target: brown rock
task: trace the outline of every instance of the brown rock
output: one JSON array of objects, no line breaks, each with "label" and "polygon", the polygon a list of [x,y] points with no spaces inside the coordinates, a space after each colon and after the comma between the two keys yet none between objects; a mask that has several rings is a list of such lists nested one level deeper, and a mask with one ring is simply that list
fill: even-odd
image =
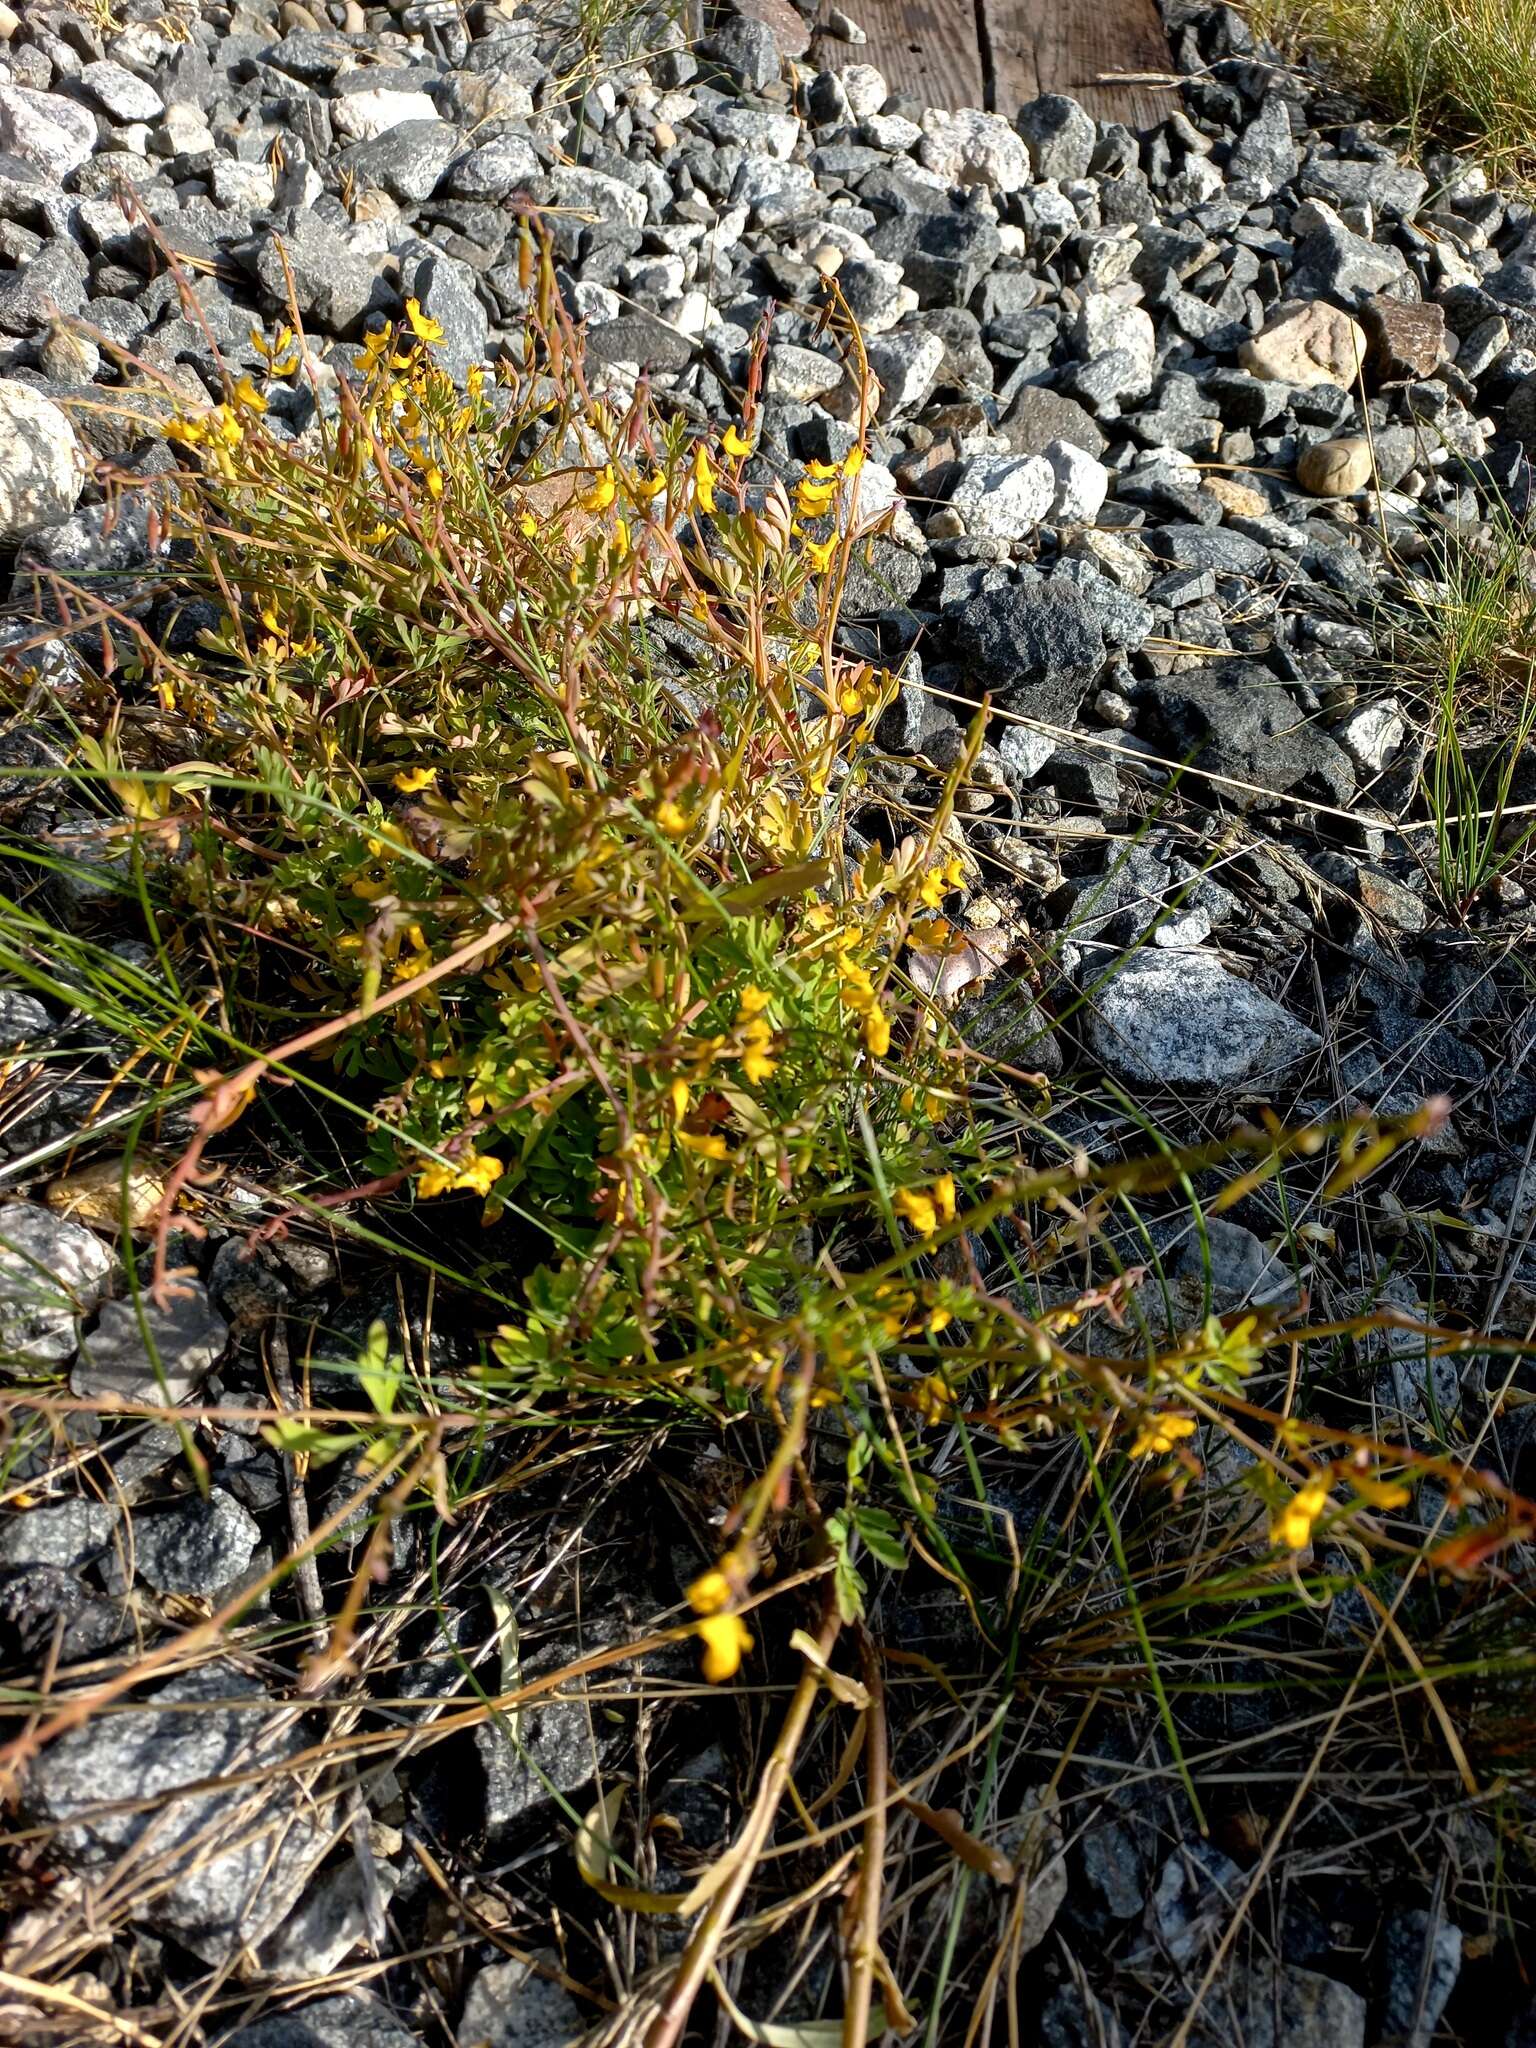
[{"label": "brown rock", "polygon": [[811,30],[804,18],[789,0],[733,0],[732,11],[744,19],[758,22],[768,28],[782,57],[791,60],[804,56],[810,45]]},{"label": "brown rock", "polygon": [[1362,308],[1362,320],[1369,337],[1368,366],[1376,377],[1387,382],[1430,377],[1440,361],[1447,322],[1442,306],[1431,302],[1406,303],[1377,295]]},{"label": "brown rock", "polygon": [[1353,388],[1367,345],[1365,333],[1351,317],[1324,301],[1313,301],[1280,308],[1270,319],[1261,333],[1242,344],[1238,354],[1241,366],[1257,377],[1305,388],[1331,383],[1345,389]]},{"label": "brown rock", "polygon": [[1270,509],[1269,502],[1262,493],[1234,478],[1213,474],[1202,478],[1202,486],[1222,507],[1224,512],[1234,517],[1257,518],[1266,516]]},{"label": "brown rock", "polygon": [[1345,497],[1365,488],[1372,478],[1372,462],[1369,442],[1363,437],[1344,437],[1318,443],[1304,450],[1297,463],[1297,476],[1302,488],[1314,495],[1328,497]]}]

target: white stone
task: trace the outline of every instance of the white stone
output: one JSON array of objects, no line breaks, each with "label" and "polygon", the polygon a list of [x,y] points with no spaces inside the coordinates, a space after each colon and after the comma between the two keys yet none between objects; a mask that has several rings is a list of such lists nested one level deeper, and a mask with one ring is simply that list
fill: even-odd
[{"label": "white stone", "polygon": [[931,108],[923,116],[924,137],[919,147],[919,161],[954,186],[984,186],[1004,193],[1019,190],[1030,182],[1031,168],[1028,149],[1019,133],[1003,117],[967,108],[953,113]]},{"label": "white stone", "polygon": [[332,126],[336,136],[351,141],[370,141],[409,121],[431,121],[438,118],[438,109],[425,92],[373,88],[335,97],[329,103]]},{"label": "white stone", "polygon": [[1369,704],[1356,707],[1333,729],[1333,735],[1364,774],[1379,774],[1385,770],[1401,749],[1407,734],[1407,726],[1398,699],[1386,697]]},{"label": "white stone", "polygon": [[868,43],[867,33],[858,22],[840,8],[833,7],[829,12],[826,24],[826,34],[854,46]]},{"label": "white stone", "polygon": [[164,103],[160,94],[148,83],[118,63],[106,60],[87,63],[81,70],[80,82],[92,98],[114,122],[153,121],[163,113]]},{"label": "white stone", "polygon": [[890,95],[889,85],[883,73],[873,66],[864,64],[853,64],[840,68],[838,74],[852,114],[856,120],[878,112]]},{"label": "white stone", "polygon": [[822,397],[843,381],[844,372],[843,363],[810,349],[789,343],[775,343],[769,348],[767,356],[767,390],[772,394],[803,402],[812,402]]},{"label": "white stone", "polygon": [[897,331],[873,338],[867,344],[867,357],[882,390],[881,412],[887,419],[920,406],[932,388],[944,358],[944,343],[938,335],[920,331]]},{"label": "white stone", "polygon": [[963,529],[969,536],[1013,541],[1027,537],[1050,513],[1057,486],[1053,467],[1045,457],[979,456],[964,463],[950,497],[950,509],[963,523]]},{"label": "white stone", "polygon": [[97,144],[96,116],[78,102],[0,81],[0,150],[28,163],[59,183],[88,159]]},{"label": "white stone", "polygon": [[865,135],[871,145],[895,153],[906,153],[921,141],[923,132],[919,125],[903,116],[875,114],[867,117],[863,125]]},{"label": "white stone", "polygon": [[271,209],[275,198],[275,183],[271,166],[265,163],[251,163],[229,158],[221,158],[213,165],[210,177],[211,196],[217,204],[239,210],[256,211]]},{"label": "white stone", "polygon": [[191,102],[173,101],[166,106],[157,133],[164,154],[172,156],[182,154],[198,154],[215,149],[213,138],[202,110]]},{"label": "white stone", "polygon": [[1084,300],[1074,325],[1074,341],[1078,354],[1089,361],[1113,351],[1123,351],[1150,376],[1156,359],[1156,331],[1151,317],[1142,307],[1130,304],[1111,292],[1090,293]]},{"label": "white stone", "polygon": [[595,282],[583,280],[576,282],[573,288],[575,315],[578,321],[584,321],[590,326],[598,326],[618,318],[623,310],[622,300],[615,290]]},{"label": "white stone", "polygon": [[75,509],[85,476],[74,431],[64,411],[31,386],[10,380],[0,380],[0,536],[15,538],[37,528],[66,518]]},{"label": "white stone", "polygon": [[176,51],[177,43],[160,28],[144,21],[130,24],[107,45],[107,53],[110,59],[140,76],[146,76]]},{"label": "white stone", "polygon": [[684,259],[676,254],[638,259],[625,266],[623,275],[626,288],[635,298],[648,307],[680,297],[685,288],[686,274]]},{"label": "white stone", "polygon": [[1216,1087],[1268,1080],[1318,1049],[1318,1035],[1264,993],[1228,970],[1215,954],[1195,950],[1176,952],[1149,949],[1127,955],[1084,1008],[1084,1035],[1092,1054],[1122,1078],[1149,1085]]},{"label": "white stone", "polygon": [[592,212],[600,223],[618,221],[633,227],[643,227],[650,209],[645,192],[621,180],[593,170],[573,165],[557,165],[550,171],[550,183],[557,204]]},{"label": "white stone", "polygon": [[671,324],[684,334],[698,339],[717,323],[715,310],[708,295],[698,290],[686,292],[670,317]]},{"label": "white stone", "polygon": [[1111,475],[1105,465],[1087,452],[1065,440],[1057,439],[1047,445],[1043,453],[1054,474],[1056,487],[1050,515],[1057,524],[1090,524],[1096,519],[1108,493]]}]

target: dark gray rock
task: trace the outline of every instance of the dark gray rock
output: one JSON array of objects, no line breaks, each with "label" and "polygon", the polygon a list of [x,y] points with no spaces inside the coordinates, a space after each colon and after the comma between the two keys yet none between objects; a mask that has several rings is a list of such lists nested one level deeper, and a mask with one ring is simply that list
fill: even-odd
[{"label": "dark gray rock", "polygon": [[214,1596],[233,1584],[246,1569],[261,1535],[255,1520],[230,1494],[215,1486],[207,1498],[192,1496],[169,1508],[148,1511],[134,1516],[134,1557],[140,1576],[158,1592]]},{"label": "dark gray rock", "polygon": [[463,147],[462,138],[451,124],[437,120],[407,120],[373,139],[352,144],[335,159],[337,169],[354,177],[362,186],[380,189],[402,203],[418,203],[430,197]]},{"label": "dark gray rock", "polygon": [[[282,1767],[309,1739],[294,1717],[274,1710],[274,1701],[255,1681],[227,1661],[215,1661],[173,1679],[127,1711],[93,1720],[46,1746],[29,1768],[20,1800],[29,1822],[54,1828],[53,1852],[66,1866],[85,1871],[116,1862],[142,1844],[154,1854],[135,1896],[135,1917],[180,1941],[206,1962],[220,1964],[238,1944],[257,1945],[290,1909],[330,1836],[304,1816],[296,1788]],[[246,1772],[262,1773],[254,1783],[223,1787],[218,1781]]]},{"label": "dark gray rock", "polygon": [[1384,2035],[1406,2048],[1429,2048],[1459,1975],[1463,1943],[1459,1927],[1416,1908],[1394,1914],[1385,1925],[1383,1947],[1385,1987]]},{"label": "dark gray rock", "polygon": [[116,1506],[108,1503],[74,1499],[54,1504],[41,1504],[12,1512],[0,1527],[0,1564],[8,1566],[51,1566],[76,1574],[94,1566],[108,1567],[114,1558],[120,1514]]},{"label": "dark gray rock", "polygon": [[1052,442],[1062,440],[1097,458],[1102,456],[1108,444],[1105,435],[1085,408],[1073,399],[1044,386],[1023,386],[998,424],[1011,451],[1020,456],[1043,455]]},{"label": "dark gray rock", "polygon": [[314,215],[294,214],[258,249],[254,264],[256,275],[275,311],[288,306],[290,275],[294,300],[301,315],[327,333],[346,336],[357,329],[380,289],[372,264],[354,251],[338,232]]},{"label": "dark gray rock", "polygon": [[489,321],[474,287],[474,276],[469,266],[442,254],[434,253],[407,260],[402,266],[402,284],[406,295],[417,298],[424,313],[443,327],[443,338],[434,344],[434,359],[461,385],[471,367],[483,365],[489,352]]},{"label": "dark gray rock", "polygon": [[[1148,714],[1139,731],[1161,743],[1164,753],[1196,769],[1230,777],[1257,790],[1290,791],[1310,780],[1329,791],[1330,800],[1347,804],[1355,785],[1353,763],[1333,739],[1303,718],[1287,691],[1269,672],[1250,663],[1228,662],[1216,667],[1185,671],[1137,684],[1134,699]],[[1235,791],[1232,802],[1252,801]]]},{"label": "dark gray rock", "polygon": [[180,1403],[194,1394],[225,1348],[228,1332],[224,1319],[213,1310],[202,1282],[185,1279],[175,1282],[176,1293],[163,1310],[148,1297],[109,1302],[103,1308],[95,1329],[81,1341],[80,1354],[71,1372],[71,1390],[81,1398]]},{"label": "dark gray rock", "polygon": [[1269,1084],[1319,1047],[1317,1035],[1269,997],[1228,970],[1213,953],[1146,948],[1116,964],[1109,980],[1091,994],[1084,1016],[1084,1038],[1090,1053],[1121,1078],[1141,1085],[1208,1088]]},{"label": "dark gray rock", "polygon": [[1077,591],[1021,577],[983,591],[953,618],[954,645],[975,693],[989,692],[1000,707],[1064,727],[1071,724],[1105,658],[1104,630]]},{"label": "dark gray rock", "polygon": [[1097,140],[1094,122],[1078,102],[1063,94],[1045,94],[1019,108],[1016,125],[1028,149],[1035,177],[1065,182],[1087,177]]},{"label": "dark gray rock", "polygon": [[48,243],[21,268],[0,276],[0,334],[26,336],[36,333],[52,319],[81,315],[87,305],[87,260],[71,241],[58,240]]},{"label": "dark gray rock", "polygon": [[420,2037],[397,2018],[385,2004],[365,1994],[350,1992],[316,2001],[293,2011],[270,2015],[224,2038],[221,2048],[420,2048]]}]

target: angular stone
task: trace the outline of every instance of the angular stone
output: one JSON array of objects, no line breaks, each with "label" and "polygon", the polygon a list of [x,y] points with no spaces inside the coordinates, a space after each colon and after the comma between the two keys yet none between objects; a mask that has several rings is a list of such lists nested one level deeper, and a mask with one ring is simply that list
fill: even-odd
[{"label": "angular stone", "polygon": [[1214,954],[1149,949],[1125,957],[1106,984],[1097,988],[1087,1007],[1084,1030],[1089,1050],[1120,1078],[1150,1086],[1229,1087],[1276,1078],[1321,1045],[1316,1034],[1269,997],[1228,970]]},{"label": "angular stone", "polygon": [[649,200],[643,190],[618,178],[588,168],[572,165],[560,165],[548,174],[553,196],[558,204],[592,212],[598,221],[615,221],[638,227],[645,223],[649,212]]},{"label": "angular stone", "polygon": [[1446,328],[1444,309],[1434,302],[1405,302],[1379,296],[1369,299],[1361,309],[1361,321],[1369,337],[1368,366],[1384,382],[1429,378],[1438,365],[1443,351]]},{"label": "angular stone", "polygon": [[70,1378],[71,1389],[79,1398],[178,1403],[190,1399],[224,1351],[228,1337],[227,1324],[212,1308],[201,1281],[180,1280],[171,1301],[162,1310],[145,1295],[138,1304],[129,1299],[105,1304],[94,1331],[84,1338]]},{"label": "angular stone", "polygon": [[478,1972],[470,1986],[457,2032],[463,2044],[484,2044],[484,2048],[556,2048],[556,2044],[575,2042],[586,2029],[587,2017],[560,1985],[536,1974],[518,1960],[491,1964]]},{"label": "angular stone", "polygon": [[1366,356],[1367,338],[1361,326],[1340,309],[1320,300],[1281,307],[1268,321],[1259,335],[1240,346],[1239,363],[1256,377],[1305,388],[1329,384],[1352,390]]},{"label": "angular stone", "polygon": [[[275,1711],[272,1697],[235,1665],[217,1659],[172,1679],[150,1696],[136,1695],[128,1711],[94,1719],[49,1744],[28,1769],[21,1800],[30,1821],[55,1829],[50,1851],[72,1869],[96,1870],[132,1853],[141,1842],[154,1863],[135,1895],[135,1917],[178,1940],[207,1963],[220,1964],[242,1943],[255,1947],[290,1908],[331,1836],[302,1816],[298,1791],[282,1768],[309,1740],[296,1717]],[[249,1771],[259,1774],[255,1783],[225,1787],[220,1781]]]},{"label": "angular stone", "polygon": [[232,1584],[246,1569],[260,1537],[259,1527],[247,1510],[227,1492],[215,1486],[206,1500],[199,1496],[186,1497],[170,1508],[134,1515],[134,1560],[140,1577],[158,1592],[213,1597]]},{"label": "angular stone", "polygon": [[963,531],[974,537],[1016,541],[1031,533],[1050,513],[1057,486],[1052,464],[1044,457],[982,456],[973,457],[962,463],[950,494],[949,505],[963,522]]},{"label": "angular stone", "polygon": [[33,166],[58,184],[81,166],[94,151],[97,139],[96,120],[89,110],[75,101],[0,80],[0,152]]},{"label": "angular stone", "polygon": [[54,1504],[41,1504],[10,1513],[0,1525],[0,1564],[9,1567],[52,1566],[75,1574],[95,1566],[108,1566],[113,1557],[120,1512],[114,1504],[85,1500],[71,1500]]},{"label": "angular stone", "polygon": [[0,1206],[0,1350],[12,1360],[43,1365],[69,1359],[76,1349],[79,1318],[94,1311],[105,1294],[113,1266],[112,1253],[91,1232],[36,1205],[17,1202]]},{"label": "angular stone", "polygon": [[[287,307],[290,275],[299,314],[331,334],[346,335],[358,325],[373,299],[378,284],[372,265],[349,245],[341,235],[314,214],[293,214],[289,225],[262,244],[254,264],[259,282],[277,308]],[[281,259],[285,250],[288,258],[288,270]]]},{"label": "angular stone", "polygon": [[1064,183],[1087,177],[1097,139],[1094,122],[1078,102],[1063,94],[1045,94],[1020,107],[1016,125],[1028,148],[1035,177]]},{"label": "angular stone", "polygon": [[88,62],[81,70],[80,83],[91,97],[114,122],[123,123],[156,121],[164,111],[164,100],[152,86],[119,64],[108,60]]},{"label": "angular stone", "polygon": [[939,335],[909,327],[870,339],[866,346],[869,365],[880,385],[880,417],[889,420],[918,409],[928,397],[944,359],[944,343]]},{"label": "angular stone", "polygon": [[1264,96],[1258,116],[1246,126],[1233,150],[1228,167],[1229,177],[1249,181],[1264,198],[1294,177],[1297,169],[1297,152],[1287,102],[1279,93],[1269,93]]},{"label": "angular stone", "polygon": [[374,140],[406,122],[432,122],[438,119],[436,105],[426,93],[418,90],[393,90],[382,85],[335,97],[330,104],[333,132],[339,141],[356,143]]},{"label": "angular stone", "polygon": [[403,120],[372,139],[354,143],[335,158],[336,167],[363,187],[381,189],[403,204],[416,204],[430,197],[463,145],[460,135],[451,125],[434,118]]},{"label": "angular stone", "polygon": [[998,425],[1010,448],[1016,455],[1043,455],[1053,443],[1066,443],[1095,458],[1103,454],[1108,442],[1090,414],[1076,401],[1044,386],[1026,385],[1022,387]]},{"label": "angular stone", "polygon": [[[1212,1990],[1191,2034],[1191,2048],[1268,2048],[1366,2048],[1367,2002],[1353,1988],[1319,1973],[1284,1964],[1277,1965],[1237,1965]],[[1387,2038],[1400,2042],[1405,2038],[1396,2031]]]},{"label": "angular stone", "polygon": [[11,380],[0,380],[0,538],[16,538],[71,514],[83,488],[85,473],[73,428],[65,412],[32,386]]},{"label": "angular stone", "polygon": [[1050,518],[1059,524],[1091,524],[1097,517],[1108,494],[1111,473],[1093,455],[1065,440],[1055,440],[1044,450],[1044,459],[1049,462],[1055,478],[1056,490],[1050,509]]},{"label": "angular stone", "polygon": [[974,693],[990,692],[1001,707],[1055,727],[1069,728],[1105,658],[1103,630],[1078,592],[1044,582],[1036,576],[1021,576],[984,590],[945,618]]},{"label": "angular stone", "polygon": [[1000,116],[966,108],[952,113],[935,108],[925,112],[918,156],[923,166],[958,187],[975,185],[1002,192],[1012,192],[1029,184],[1032,160],[1024,139]]}]

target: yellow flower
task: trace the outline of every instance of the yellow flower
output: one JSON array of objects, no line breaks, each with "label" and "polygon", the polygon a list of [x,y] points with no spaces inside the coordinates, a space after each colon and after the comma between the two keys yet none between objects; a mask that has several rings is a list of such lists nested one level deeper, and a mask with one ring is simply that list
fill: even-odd
[{"label": "yellow flower", "polygon": [[429,464],[425,472],[424,479],[429,494],[434,500],[442,498],[444,488],[444,477],[440,468],[435,462]]},{"label": "yellow flower", "polygon": [[233,387],[233,396],[237,402],[258,413],[264,413],[267,408],[266,400],[256,388],[249,375],[243,375]]},{"label": "yellow flower", "polygon": [[703,1675],[712,1684],[724,1683],[736,1674],[740,1667],[742,1655],[753,1647],[753,1638],[739,1616],[725,1612],[703,1617],[694,1626],[704,1645],[702,1664]]},{"label": "yellow flower", "polygon": [[524,512],[519,519],[519,528],[524,537],[530,539],[534,538],[538,532],[538,522],[531,513]]},{"label": "yellow flower", "polygon": [[423,313],[418,298],[407,298],[406,307],[407,320],[416,338],[426,343],[441,342],[446,332],[440,322]]},{"label": "yellow flower", "polygon": [[771,998],[769,994],[753,984],[748,984],[741,992],[739,1000],[738,1022],[745,1022],[762,1014],[770,1006]]},{"label": "yellow flower", "polygon": [[632,488],[636,496],[648,503],[661,494],[667,488],[667,478],[664,472],[657,471],[652,476],[632,479]]},{"label": "yellow flower", "polygon": [[815,481],[824,481],[838,478],[841,472],[839,464],[825,462],[815,458],[805,464],[805,474]]},{"label": "yellow flower", "polygon": [[678,1142],[686,1149],[715,1161],[726,1161],[729,1157],[729,1152],[725,1139],[715,1133],[695,1133],[681,1129],[677,1134]]},{"label": "yellow flower", "polygon": [[712,1567],[694,1580],[687,1589],[686,1596],[695,1613],[704,1616],[715,1614],[728,1606],[733,1596],[731,1581],[725,1572],[718,1567]]},{"label": "yellow flower", "polygon": [[932,1424],[940,1423],[953,1413],[957,1404],[954,1394],[940,1374],[928,1374],[916,1382],[912,1389],[914,1404],[922,1419]]},{"label": "yellow flower", "polygon": [[455,1169],[453,1165],[437,1161],[432,1161],[423,1167],[418,1177],[417,1188],[420,1196],[429,1199],[450,1191],[455,1186]]},{"label": "yellow flower", "polygon": [[935,1203],[929,1194],[919,1189],[897,1191],[893,1198],[893,1206],[898,1214],[922,1236],[932,1236],[940,1225]]},{"label": "yellow flower", "polygon": [[865,450],[862,446],[854,446],[844,458],[841,466],[844,476],[850,479],[856,476],[864,465],[866,457]]},{"label": "yellow flower", "polygon": [[932,1184],[931,1192],[940,1221],[946,1224],[954,1220],[956,1209],[956,1188],[953,1175],[947,1173],[938,1177]]},{"label": "yellow flower", "polygon": [[1305,1549],[1311,1542],[1313,1526],[1327,1506],[1330,1488],[1328,1477],[1317,1477],[1308,1481],[1275,1517],[1272,1526],[1273,1538],[1295,1552]]},{"label": "yellow flower", "polygon": [[471,1150],[461,1162],[453,1184],[456,1189],[469,1189],[483,1196],[487,1195],[494,1184],[502,1175],[505,1169],[502,1161],[491,1155],[478,1155]]},{"label": "yellow flower", "polygon": [[714,482],[716,473],[707,449],[701,440],[695,447],[692,470],[696,499],[699,506],[706,514],[712,515],[715,510]]},{"label": "yellow flower", "polygon": [[688,829],[689,820],[680,806],[673,799],[663,799],[656,807],[655,819],[660,829],[670,837],[681,837]]},{"label": "yellow flower", "polygon": [[877,1007],[871,1007],[863,1018],[862,1033],[865,1046],[874,1057],[883,1057],[889,1052],[891,1041],[891,1030],[889,1021]]},{"label": "yellow flower", "polygon": [[756,1085],[768,1079],[776,1071],[777,1063],[760,1044],[750,1044],[741,1057],[742,1070],[750,1084]]},{"label": "yellow flower", "polygon": [[1166,1453],[1172,1450],[1177,1442],[1194,1434],[1197,1426],[1193,1418],[1176,1414],[1158,1414],[1141,1423],[1130,1450],[1130,1457],[1135,1458]]},{"label": "yellow flower", "polygon": [[722,452],[728,457],[735,459],[743,458],[752,452],[753,443],[733,424],[727,427],[721,441]]},{"label": "yellow flower", "polygon": [[828,511],[837,490],[836,478],[822,482],[808,476],[800,479],[796,486],[796,508],[802,518],[819,517]]},{"label": "yellow flower", "polygon": [[669,1094],[674,1120],[680,1122],[687,1112],[690,1102],[690,1090],[687,1082],[680,1077],[674,1079],[670,1085]]},{"label": "yellow flower", "polygon": [[614,502],[617,491],[617,484],[613,464],[609,463],[600,472],[589,489],[581,495],[581,505],[584,510],[595,513],[603,511]]},{"label": "yellow flower", "polygon": [[431,785],[436,779],[437,769],[430,767],[416,767],[397,772],[392,778],[392,786],[403,794],[413,794]]},{"label": "yellow flower", "polygon": [[804,554],[816,573],[826,573],[839,544],[839,536],[835,533],[820,542],[807,540],[804,546]]}]

